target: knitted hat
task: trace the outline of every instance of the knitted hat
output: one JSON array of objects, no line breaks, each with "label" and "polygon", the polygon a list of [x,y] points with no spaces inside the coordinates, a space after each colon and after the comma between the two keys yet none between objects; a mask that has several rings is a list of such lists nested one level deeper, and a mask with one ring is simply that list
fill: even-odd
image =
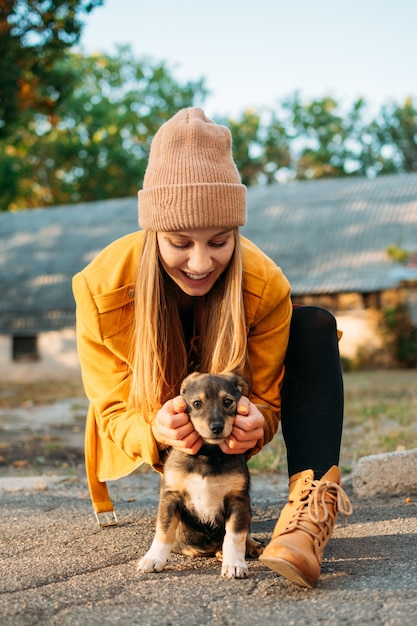
[{"label": "knitted hat", "polygon": [[246,188],[242,183],[231,153],[231,133],[227,128],[206,118],[201,108],[187,108],[181,110],[169,120],[163,124],[153,138],[142,190],[138,192],[139,202],[139,223],[141,228],[159,231],[167,231],[242,226],[246,220]]}]

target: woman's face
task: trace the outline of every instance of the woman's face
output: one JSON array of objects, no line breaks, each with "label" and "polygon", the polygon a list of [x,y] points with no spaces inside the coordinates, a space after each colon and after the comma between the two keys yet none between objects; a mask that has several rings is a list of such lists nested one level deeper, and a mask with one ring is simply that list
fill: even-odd
[{"label": "woman's face", "polygon": [[186,295],[194,297],[206,295],[229,264],[235,248],[235,234],[233,229],[196,229],[168,232],[157,232],[157,238],[161,262],[164,269],[171,278]]}]

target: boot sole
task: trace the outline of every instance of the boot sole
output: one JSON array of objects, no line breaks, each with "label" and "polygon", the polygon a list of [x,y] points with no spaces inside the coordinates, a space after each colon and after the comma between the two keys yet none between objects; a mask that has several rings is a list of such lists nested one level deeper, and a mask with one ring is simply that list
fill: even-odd
[{"label": "boot sole", "polygon": [[276,558],[269,557],[261,555],[259,558],[259,560],[272,570],[288,579],[290,581],[307,588],[311,589],[315,585],[310,581],[302,576],[301,572],[291,564],[289,562]]}]

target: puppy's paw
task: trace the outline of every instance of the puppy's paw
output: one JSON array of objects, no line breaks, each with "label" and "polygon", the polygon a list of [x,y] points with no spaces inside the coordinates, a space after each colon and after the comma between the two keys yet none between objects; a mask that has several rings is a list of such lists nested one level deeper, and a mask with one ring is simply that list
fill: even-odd
[{"label": "puppy's paw", "polygon": [[246,557],[250,559],[255,559],[262,554],[265,547],[264,543],[260,541],[255,539],[249,535],[248,536],[246,542]]},{"label": "puppy's paw", "polygon": [[226,526],[226,533],[223,542],[222,550],[223,552],[223,559],[221,572],[221,576],[225,578],[247,578],[248,574],[245,558],[245,548],[248,535],[244,532],[236,533],[227,529]]},{"label": "puppy's paw", "polygon": [[168,560],[171,550],[171,546],[154,540],[149,550],[139,562],[137,566],[137,571],[143,573],[161,572],[164,568]]},{"label": "puppy's paw", "polygon": [[146,573],[161,572],[164,568],[166,564],[167,560],[161,560],[145,555],[138,563],[137,567],[137,571],[141,573]]},{"label": "puppy's paw", "polygon": [[248,570],[245,564],[229,565],[223,562],[221,571],[221,575],[223,578],[236,579],[242,579],[248,577]]}]

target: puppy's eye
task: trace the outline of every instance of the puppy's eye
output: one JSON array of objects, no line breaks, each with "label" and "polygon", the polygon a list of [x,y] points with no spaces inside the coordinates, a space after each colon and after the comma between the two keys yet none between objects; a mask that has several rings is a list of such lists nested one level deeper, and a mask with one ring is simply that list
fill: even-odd
[{"label": "puppy's eye", "polygon": [[225,398],[223,401],[223,404],[225,408],[229,408],[233,403],[233,400],[229,398]]},{"label": "puppy's eye", "polygon": [[199,400],[195,400],[194,402],[193,400],[192,406],[196,409],[200,409],[202,405],[202,402]]}]

